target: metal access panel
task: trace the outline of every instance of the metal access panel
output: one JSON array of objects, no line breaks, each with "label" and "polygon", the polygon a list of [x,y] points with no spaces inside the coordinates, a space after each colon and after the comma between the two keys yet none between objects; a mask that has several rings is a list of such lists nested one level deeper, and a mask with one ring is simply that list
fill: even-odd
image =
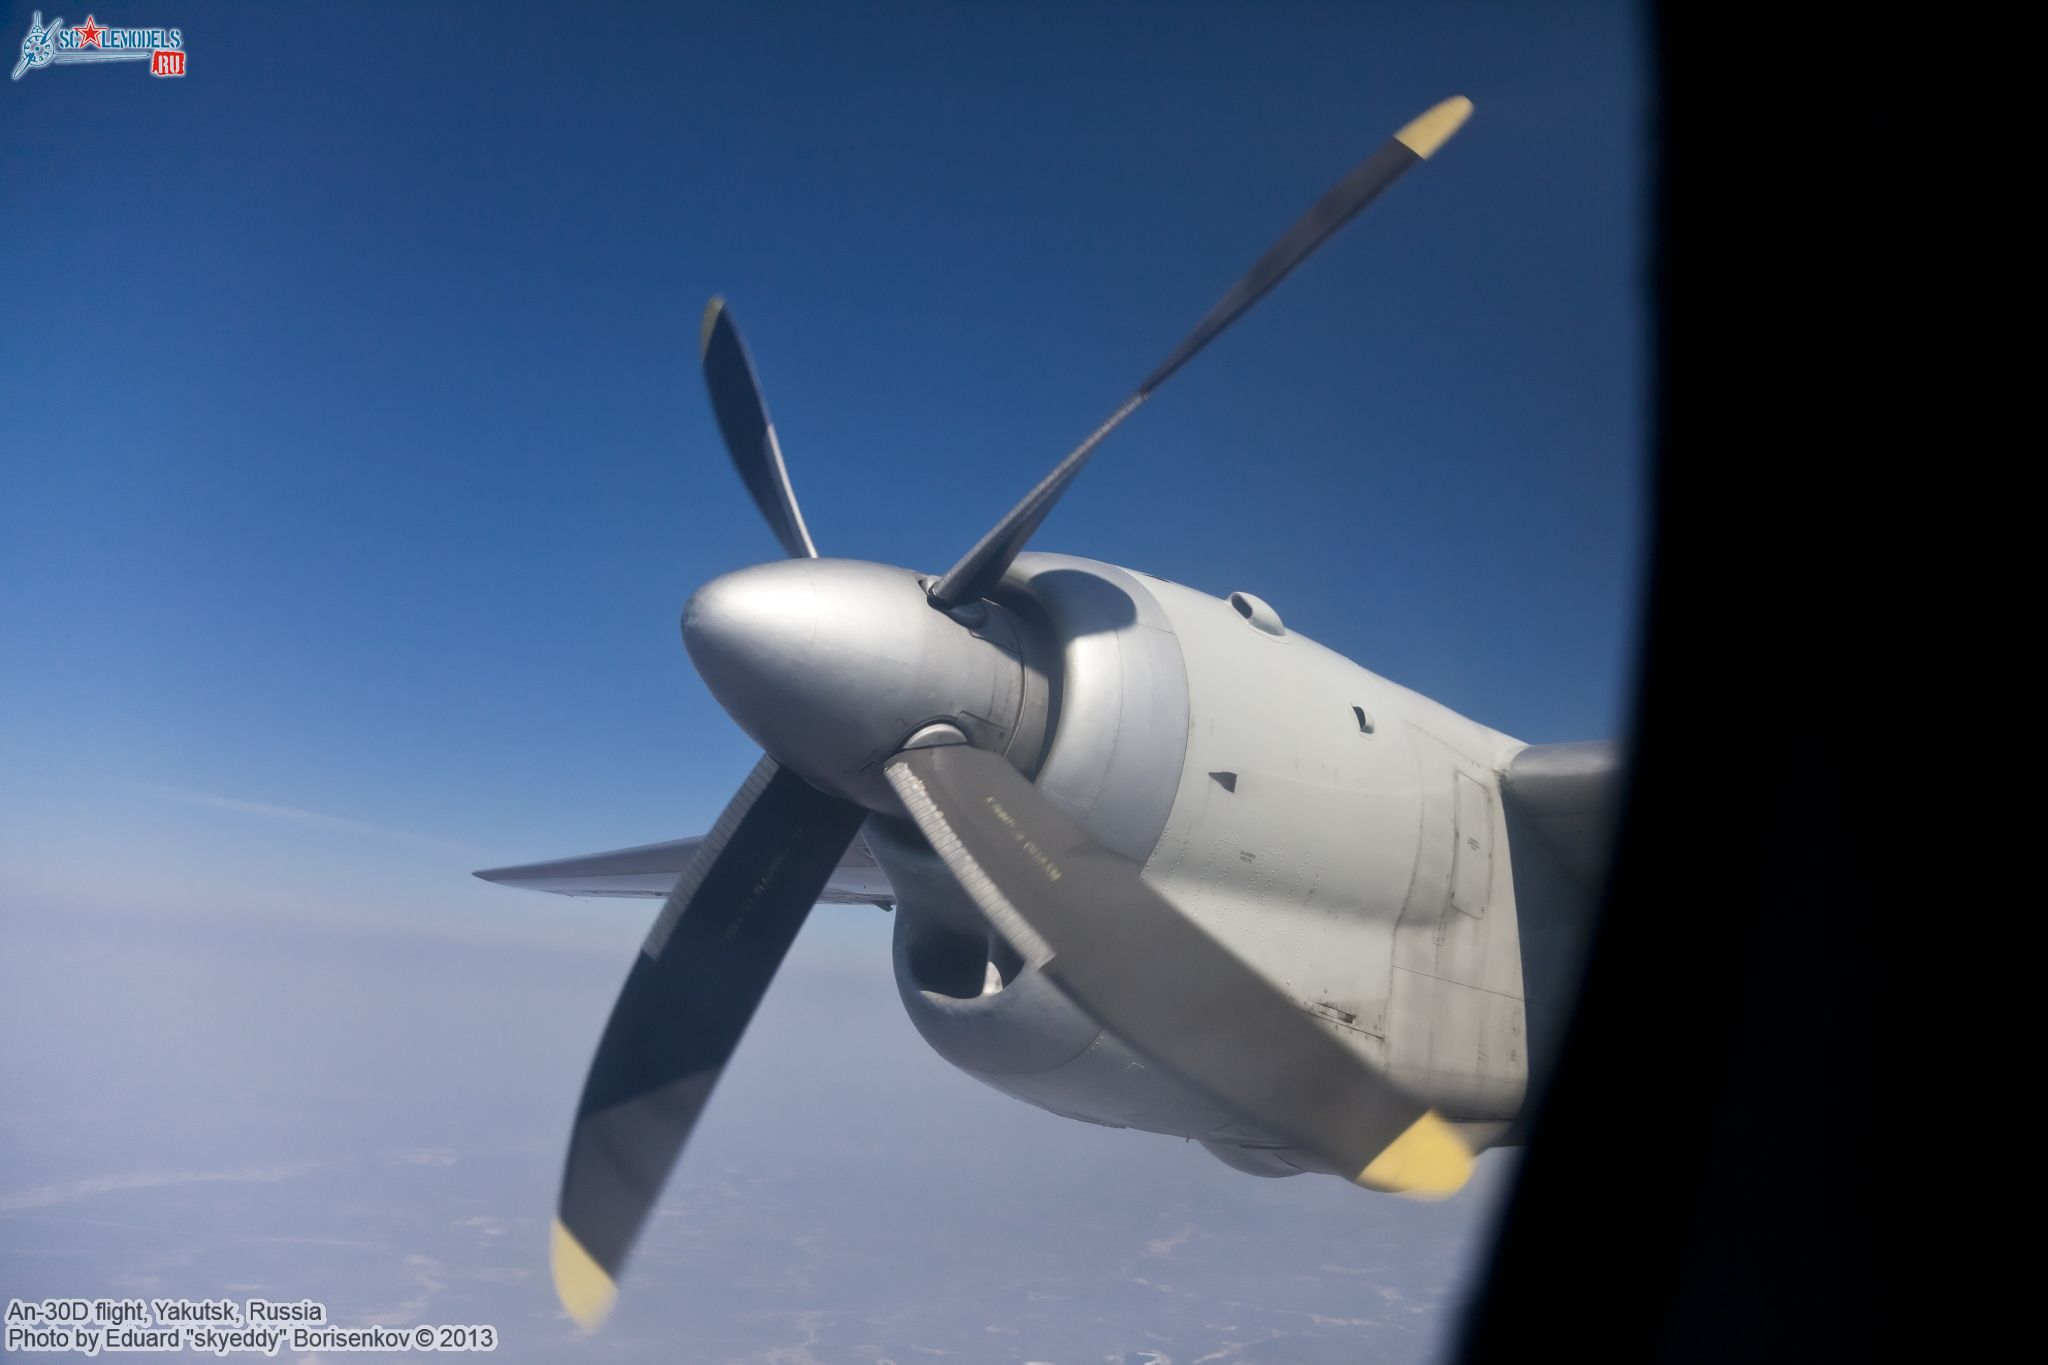
[{"label": "metal access panel", "polygon": [[1455,775],[1455,844],[1451,881],[1451,904],[1454,909],[1476,918],[1483,916],[1487,904],[1493,869],[1493,805],[1491,793],[1480,783],[1461,771]]}]

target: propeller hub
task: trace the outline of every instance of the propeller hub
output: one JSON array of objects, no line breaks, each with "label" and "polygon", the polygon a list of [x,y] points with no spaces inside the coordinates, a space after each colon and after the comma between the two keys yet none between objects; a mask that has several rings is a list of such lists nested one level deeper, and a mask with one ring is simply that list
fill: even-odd
[{"label": "propeller hub", "polygon": [[920,577],[907,569],[869,562],[819,558],[766,563],[721,576],[698,590],[685,609],[681,630],[693,663],[722,707],[769,754],[822,790],[890,815],[902,809],[880,769],[913,733],[934,722],[954,725],[974,746],[1005,754],[1043,719],[1042,684],[1037,707],[1027,705],[1028,684],[1016,625],[1007,612],[990,604],[965,619],[932,609]]}]

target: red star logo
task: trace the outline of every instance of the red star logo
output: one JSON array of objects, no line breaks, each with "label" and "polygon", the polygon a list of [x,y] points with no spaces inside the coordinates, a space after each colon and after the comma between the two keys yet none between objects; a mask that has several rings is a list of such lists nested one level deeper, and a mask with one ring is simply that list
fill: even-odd
[{"label": "red star logo", "polygon": [[100,38],[103,31],[96,23],[94,17],[89,15],[85,23],[76,29],[80,36],[79,45],[81,49],[88,46],[97,48],[101,46]]}]

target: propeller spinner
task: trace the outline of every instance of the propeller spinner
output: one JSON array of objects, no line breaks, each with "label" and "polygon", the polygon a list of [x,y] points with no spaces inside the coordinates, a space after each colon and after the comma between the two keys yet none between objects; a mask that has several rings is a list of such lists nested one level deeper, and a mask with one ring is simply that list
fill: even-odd
[{"label": "propeller spinner", "polygon": [[1103,439],[1170,377],[1411,166],[1429,157],[1472,112],[1461,96],[1426,111],[1345,176],[1255,264],[1117,409],[936,581],[890,566],[820,558],[799,509],[753,368],[723,300],[713,299],[702,324],[703,373],[730,458],[789,560],[724,575],[691,598],[683,631],[693,661],[722,705],[767,751],[673,888],[630,971],[603,1034],[577,1110],[550,1251],[556,1287],[569,1312],[588,1328],[608,1314],[630,1249],[735,1046],[835,864],[870,812],[910,816],[997,931],[1081,1006],[1153,1064],[1372,1187],[1442,1195],[1464,1183],[1472,1156],[1450,1125],[1331,1037],[1143,881],[1135,864],[1101,847],[1042,795],[1005,755],[1032,733],[1015,638],[988,596]]}]

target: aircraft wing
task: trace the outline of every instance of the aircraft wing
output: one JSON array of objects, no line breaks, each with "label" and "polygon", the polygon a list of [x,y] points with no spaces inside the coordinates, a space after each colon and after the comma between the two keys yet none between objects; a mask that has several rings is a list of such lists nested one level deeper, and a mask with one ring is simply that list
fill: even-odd
[{"label": "aircraft wing", "polygon": [[[1532,1086],[1547,1078],[1572,1007],[1590,933],[1606,882],[1625,775],[1619,746],[1605,741],[1528,746],[1515,755],[1502,776],[1501,790],[1514,885],[1522,966],[1529,1070]],[[1506,1141],[1526,1141],[1526,1117],[1517,1120]]]},{"label": "aircraft wing", "polygon": [[[482,870],[474,875],[489,882],[570,896],[649,898],[665,898],[703,839],[698,836],[549,861]],[[837,866],[819,899],[821,903],[894,905],[896,895],[861,836],[856,836]]]},{"label": "aircraft wing", "polygon": [[1603,885],[1610,858],[1623,777],[1618,746],[1610,741],[1530,745],[1515,755],[1502,779],[1503,800],[1510,817],[1522,830],[1511,829],[1511,843],[1519,832],[1533,835],[1571,878],[1591,893]]}]

